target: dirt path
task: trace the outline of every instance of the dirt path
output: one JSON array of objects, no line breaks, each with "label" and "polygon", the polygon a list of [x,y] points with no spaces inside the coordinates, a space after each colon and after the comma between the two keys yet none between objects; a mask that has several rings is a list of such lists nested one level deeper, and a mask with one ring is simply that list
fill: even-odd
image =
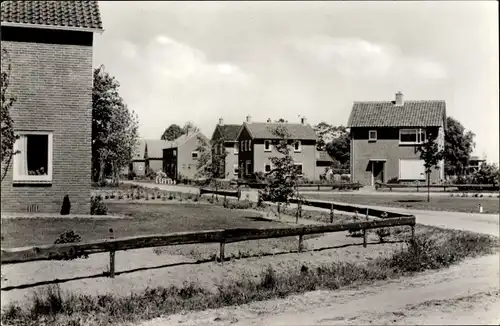
[{"label": "dirt path", "polygon": [[499,273],[498,254],[467,261],[451,268],[435,272],[427,272],[417,276],[388,282],[380,282],[372,286],[338,291],[316,291],[283,299],[252,303],[248,305],[174,315],[145,322],[140,326],[179,325],[309,325],[402,324],[498,324],[500,320]]}]

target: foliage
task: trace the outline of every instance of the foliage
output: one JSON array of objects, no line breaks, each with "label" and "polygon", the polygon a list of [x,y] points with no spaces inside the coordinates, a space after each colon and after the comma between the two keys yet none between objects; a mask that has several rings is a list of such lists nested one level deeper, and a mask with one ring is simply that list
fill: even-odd
[{"label": "foliage", "polygon": [[193,122],[189,121],[185,123],[185,124],[182,128],[182,134],[188,134],[197,132],[200,130]]},{"label": "foliage", "polygon": [[161,137],[161,140],[173,141],[174,140],[181,136],[183,134],[184,134],[183,130],[179,125],[175,124],[171,124],[163,133]]},{"label": "foliage", "polygon": [[13,123],[13,119],[11,118],[10,111],[16,100],[16,98],[9,90],[11,67],[9,54],[5,48],[2,48],[1,59],[1,114],[1,163],[2,167],[1,176],[1,182],[4,179],[10,166],[14,154],[15,156],[14,148],[14,144],[17,138],[14,132]]},{"label": "foliage", "polygon": [[61,215],[68,215],[70,214],[71,206],[70,202],[69,197],[68,195],[65,195],[63,199],[63,203],[60,212]]},{"label": "foliage", "polygon": [[498,166],[495,164],[482,163],[479,170],[472,175],[474,182],[472,183],[483,184],[499,184],[500,182],[500,172]]},{"label": "foliage", "polygon": [[424,162],[424,169],[427,179],[428,192],[427,201],[430,201],[430,193],[429,195],[430,188],[430,176],[433,168],[439,168],[439,163],[443,158],[444,152],[436,141],[436,136],[429,132],[423,145],[417,147],[416,150],[420,153],[420,157]]},{"label": "foliage", "polygon": [[136,177],[136,172],[132,170],[128,172],[127,179],[130,180],[134,180]]},{"label": "foliage", "polygon": [[196,150],[199,154],[197,164],[197,172],[196,176],[205,180],[204,185],[211,185],[217,190],[221,185],[217,182],[217,178],[224,178],[225,161],[227,154],[227,152],[224,145],[225,141],[223,137],[215,140],[208,141],[205,137],[198,135],[198,146]]},{"label": "foliage", "polygon": [[350,153],[350,138],[345,126],[333,126],[325,122],[321,122],[317,125],[313,127],[318,137],[317,148],[319,150],[326,150],[328,153],[334,160],[332,167],[336,169],[349,169]]},{"label": "foliage", "polygon": [[[59,237],[55,240],[54,244],[76,243],[79,243],[81,240],[81,236],[73,231],[69,230],[59,235]],[[79,258],[88,258],[88,254],[82,253],[74,253],[70,256],[66,256],[62,259],[67,260],[71,260]]]},{"label": "foliage", "polygon": [[100,196],[98,197],[92,197],[91,202],[91,215],[107,215],[107,208]]},{"label": "foliage", "polygon": [[138,118],[134,111],[129,110],[118,92],[119,84],[117,80],[104,70],[104,66],[101,66],[94,70],[94,77],[92,113],[92,150],[93,172],[93,179],[102,182],[105,176],[106,169],[110,170],[114,182],[117,183],[119,171],[124,167],[128,166],[132,158],[134,149],[137,144],[138,132]]},{"label": "foliage", "polygon": [[272,165],[272,169],[267,175],[268,181],[262,195],[264,199],[278,204],[278,208],[281,202],[287,204],[292,197],[300,198],[298,187],[300,176],[297,169],[294,165],[294,161],[290,153],[292,142],[290,135],[285,125],[280,125],[269,131],[279,138],[272,141],[274,148],[278,153],[278,155],[270,158]]},{"label": "foliage", "polygon": [[461,123],[452,117],[447,117],[446,123],[448,124],[445,133],[445,146],[444,150],[445,170],[446,175],[463,175],[470,159],[470,156],[475,146],[474,139],[475,135],[473,132],[465,130]]}]

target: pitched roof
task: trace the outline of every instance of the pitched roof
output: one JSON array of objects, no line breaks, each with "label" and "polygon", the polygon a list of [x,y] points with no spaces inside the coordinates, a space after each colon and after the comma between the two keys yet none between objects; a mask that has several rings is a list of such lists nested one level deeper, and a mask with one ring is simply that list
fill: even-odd
[{"label": "pitched roof", "polygon": [[421,127],[440,126],[445,124],[446,110],[446,106],[445,101],[439,100],[429,101],[405,101],[402,106],[396,106],[393,101],[382,101],[354,102],[347,126],[351,127]]},{"label": "pitched roof", "polygon": [[227,124],[223,125],[217,125],[217,127],[216,127],[219,131],[221,135],[225,140],[226,141],[236,141],[241,127],[241,125],[232,124],[226,125]]},{"label": "pitched roof", "polygon": [[316,154],[316,160],[318,161],[322,161],[333,162],[333,160],[331,156],[329,155],[327,151],[317,151]]},{"label": "pitched roof", "polygon": [[146,140],[148,152],[148,158],[163,158],[163,149],[166,148],[170,147],[171,141],[169,141],[153,139],[154,140]]},{"label": "pitched roof", "polygon": [[193,132],[188,134],[184,134],[179,137],[173,141],[165,147],[163,148],[172,148],[179,147],[186,143],[186,142],[194,137],[200,136],[204,138],[208,141],[208,139],[204,134],[199,131],[197,132]]},{"label": "pitched roof", "polygon": [[1,26],[23,26],[30,27],[49,28],[75,30],[102,31],[103,29],[98,5],[97,1],[1,1]]},{"label": "pitched roof", "polygon": [[251,123],[246,123],[245,121],[244,125],[251,134],[252,138],[257,139],[277,139],[279,138],[270,131],[280,126],[283,126],[287,128],[290,138],[301,140],[316,140],[317,138],[316,134],[313,128],[309,124],[304,125],[299,123],[263,123],[259,122]]}]

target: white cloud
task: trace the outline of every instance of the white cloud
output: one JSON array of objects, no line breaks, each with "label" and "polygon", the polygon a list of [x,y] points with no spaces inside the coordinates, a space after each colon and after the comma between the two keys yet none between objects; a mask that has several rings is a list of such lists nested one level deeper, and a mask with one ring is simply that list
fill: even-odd
[{"label": "white cloud", "polygon": [[320,65],[322,69],[333,70],[345,77],[362,78],[373,77],[378,78],[387,77],[398,78],[437,79],[446,77],[446,72],[443,66],[436,62],[425,58],[413,57],[405,57],[398,47],[388,44],[382,44],[369,42],[365,40],[356,38],[337,38],[324,35],[316,35],[309,38],[287,40],[286,44],[296,50],[300,55],[313,59],[315,63]]}]

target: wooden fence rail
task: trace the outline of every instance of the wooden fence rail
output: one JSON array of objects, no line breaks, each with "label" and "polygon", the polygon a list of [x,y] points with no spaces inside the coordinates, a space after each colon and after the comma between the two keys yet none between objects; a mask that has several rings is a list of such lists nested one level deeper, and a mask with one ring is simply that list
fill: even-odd
[{"label": "wooden fence rail", "polygon": [[[459,191],[494,191],[500,189],[500,185],[496,184],[441,184],[439,185],[430,185],[430,188],[442,188],[445,192],[447,188],[450,189],[456,188]],[[423,190],[427,189],[427,184],[421,184],[417,183],[413,184],[394,184],[376,183],[375,187],[378,191],[378,189],[387,188],[391,191],[393,189],[397,189],[416,188],[417,192],[419,192],[421,188]]]},{"label": "wooden fence rail", "polygon": [[[411,226],[413,236],[416,220],[414,216],[339,224],[313,225],[299,225],[280,228],[241,228],[190,232],[128,237],[122,238],[92,241],[84,243],[72,243],[16,248],[1,248],[1,264],[8,264],[47,260],[57,260],[66,259],[84,254],[88,255],[97,253],[110,252],[110,277],[114,277],[115,251],[174,245],[205,243],[220,243],[220,262],[224,262],[224,244],[229,243],[252,240],[294,236],[299,236],[299,252],[302,248],[303,236],[307,235],[346,231],[363,231],[365,235],[367,229],[399,226]],[[363,247],[367,245],[365,236],[363,240]]]},{"label": "wooden fence rail", "polygon": [[212,194],[219,195],[224,197],[224,199],[227,197],[234,197],[238,199],[238,201],[241,197],[241,189],[233,190],[219,189],[215,190],[215,189],[204,188],[200,188],[200,195],[207,194]]},{"label": "wooden fence rail", "polygon": [[387,211],[364,207],[362,207],[346,204],[339,204],[326,201],[317,200],[297,199],[290,199],[290,203],[298,204],[300,202],[301,205],[305,205],[314,207],[328,209],[332,211],[335,210],[354,213],[358,213],[364,215],[386,219],[396,218],[401,217],[411,217],[412,215]]}]

